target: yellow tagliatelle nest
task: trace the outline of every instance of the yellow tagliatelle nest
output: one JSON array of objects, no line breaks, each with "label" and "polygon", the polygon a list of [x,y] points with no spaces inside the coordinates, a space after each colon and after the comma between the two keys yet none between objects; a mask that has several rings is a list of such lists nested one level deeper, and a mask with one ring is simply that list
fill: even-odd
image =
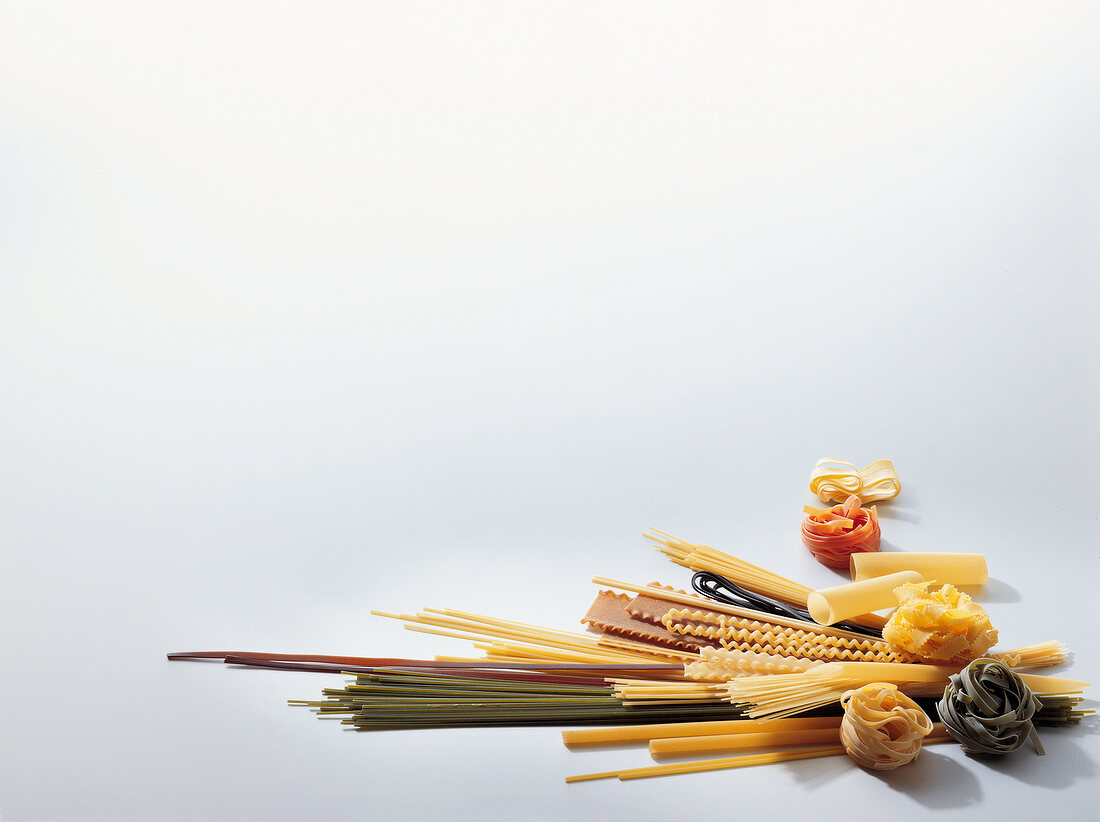
[{"label": "yellow tagliatelle nest", "polygon": [[870,683],[855,690],[847,691],[840,700],[845,712],[840,729],[841,741],[847,754],[861,766],[876,770],[891,770],[912,761],[919,753],[923,738],[932,731],[932,723],[926,713],[909,697],[899,692],[896,685],[888,683]]},{"label": "yellow tagliatelle nest", "polygon": [[930,593],[927,589],[929,582],[904,584],[893,590],[900,603],[883,629],[883,639],[925,659],[963,664],[981,656],[996,643],[999,634],[990,624],[988,614],[967,595],[948,585]]}]

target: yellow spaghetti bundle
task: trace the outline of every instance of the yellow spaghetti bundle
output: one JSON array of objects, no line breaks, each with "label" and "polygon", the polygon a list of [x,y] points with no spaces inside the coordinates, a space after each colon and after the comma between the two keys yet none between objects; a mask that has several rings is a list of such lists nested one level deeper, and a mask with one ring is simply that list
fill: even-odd
[{"label": "yellow spaghetti bundle", "polygon": [[749,590],[804,608],[812,589],[708,545],[691,543],[655,529],[644,535],[653,542],[659,550],[677,564],[697,572],[707,571],[719,574]]},{"label": "yellow spaghetti bundle", "polygon": [[988,656],[1003,662],[1011,668],[1028,668],[1052,666],[1065,663],[1068,657],[1065,645],[1058,641],[1050,641],[996,653],[987,653]]}]

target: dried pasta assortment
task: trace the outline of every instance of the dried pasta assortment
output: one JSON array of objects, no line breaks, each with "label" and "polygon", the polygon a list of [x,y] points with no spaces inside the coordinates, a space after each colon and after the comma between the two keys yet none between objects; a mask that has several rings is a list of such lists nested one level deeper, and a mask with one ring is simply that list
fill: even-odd
[{"label": "dried pasta assortment", "polygon": [[690,582],[638,584],[596,575],[591,581],[601,587],[587,612],[576,616],[585,631],[568,631],[454,609],[428,608],[414,614],[371,612],[401,622],[410,630],[471,642],[475,654],[418,659],[210,651],[169,654],[169,659],[220,659],[235,666],[328,673],[354,678],[343,687],[325,688],[320,698],[289,701],[357,731],[408,728],[592,725],[562,733],[570,748],[639,744],[654,760],[667,756],[704,758],[569,776],[567,783],[610,778],[625,780],[845,755],[868,770],[892,770],[914,760],[923,745],[956,742],[966,754],[1003,754],[1018,750],[1028,737],[1042,753],[1034,727],[1072,725],[1094,712],[1080,708],[1086,682],[1031,672],[1067,661],[1066,648],[1055,640],[995,652],[998,635],[984,609],[953,586],[982,584],[986,578],[985,556],[891,552],[885,561],[861,561],[878,555],[880,532],[876,509],[862,503],[896,497],[901,487],[892,463],[882,459],[859,471],[850,462],[819,460],[811,478],[811,490],[823,499],[841,502],[826,511],[807,506],[802,539],[823,564],[851,570],[852,585],[812,588],[710,546],[651,530],[646,536],[672,562],[695,573]]}]

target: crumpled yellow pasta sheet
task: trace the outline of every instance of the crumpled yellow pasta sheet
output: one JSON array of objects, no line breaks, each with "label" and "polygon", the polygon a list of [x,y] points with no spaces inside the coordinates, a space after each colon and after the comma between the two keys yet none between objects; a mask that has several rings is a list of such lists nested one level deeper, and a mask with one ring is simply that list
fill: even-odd
[{"label": "crumpled yellow pasta sheet", "polygon": [[843,501],[852,495],[857,495],[864,504],[896,497],[900,492],[900,482],[893,463],[885,458],[874,462],[859,470],[853,463],[832,458],[823,458],[817,462],[811,474],[810,490],[824,501]]},{"label": "crumpled yellow pasta sheet", "polygon": [[992,626],[985,610],[964,593],[960,592],[951,585],[944,585],[939,590],[928,592],[929,582],[903,584],[894,590],[899,604],[883,628],[883,639],[911,653],[932,661],[964,663],[981,656],[995,644],[999,634]]}]

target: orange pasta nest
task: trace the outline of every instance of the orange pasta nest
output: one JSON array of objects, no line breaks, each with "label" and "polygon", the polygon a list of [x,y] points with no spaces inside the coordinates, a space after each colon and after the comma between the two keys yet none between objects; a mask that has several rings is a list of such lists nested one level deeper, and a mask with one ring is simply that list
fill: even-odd
[{"label": "orange pasta nest", "polygon": [[929,582],[904,584],[895,589],[899,604],[883,628],[883,639],[927,660],[964,664],[983,655],[997,642],[998,633],[992,626],[986,611],[968,596],[948,584],[935,591],[928,592]]},{"label": "orange pasta nest", "polygon": [[801,529],[803,542],[819,562],[829,567],[848,569],[850,556],[854,553],[875,552],[879,550],[881,536],[876,507],[863,508],[859,496],[851,495],[844,502],[829,509],[818,509],[811,506],[804,506],[807,516],[803,519]]}]

